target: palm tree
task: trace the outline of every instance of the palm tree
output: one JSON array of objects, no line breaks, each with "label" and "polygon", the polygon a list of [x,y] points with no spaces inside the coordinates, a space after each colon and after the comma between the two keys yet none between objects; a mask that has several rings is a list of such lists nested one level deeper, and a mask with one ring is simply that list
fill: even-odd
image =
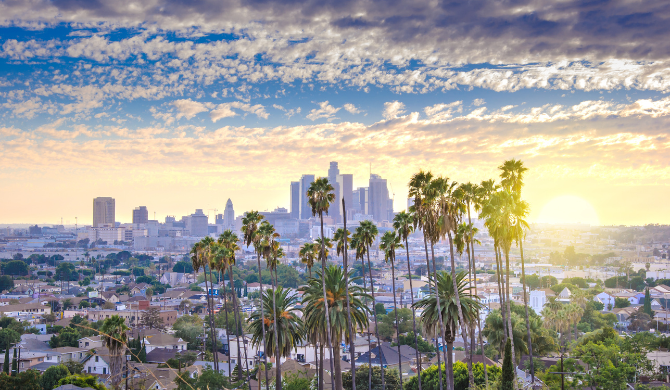
[{"label": "palm tree", "polygon": [[261,306],[265,308],[262,313],[256,310],[249,318],[249,329],[252,335],[252,344],[258,346],[263,340],[263,333],[270,335],[265,341],[263,348],[267,355],[274,356],[277,374],[276,381],[276,389],[281,389],[281,358],[290,356],[291,352],[302,342],[304,335],[303,322],[296,313],[301,312],[296,306],[299,300],[297,294],[278,286],[265,292],[261,300]]},{"label": "palm tree", "polygon": [[355,333],[352,325],[350,296],[349,289],[349,278],[348,255],[348,245],[351,240],[349,231],[347,227],[345,198],[342,198],[342,206],[343,228],[336,231],[335,238],[337,242],[337,250],[338,256],[341,250],[343,257],[343,267],[345,278],[345,289],[347,318],[347,328],[348,334],[352,335],[349,343],[350,347],[352,382],[352,389],[356,389],[356,384],[355,339]]},{"label": "palm tree", "polygon": [[[404,247],[401,243],[401,237],[394,231],[387,231],[382,237],[380,241],[380,248],[384,253],[386,262],[390,261],[392,274],[392,288],[394,303],[394,308],[396,327],[396,334],[398,338],[398,355],[401,357],[400,342],[399,337],[400,333],[399,332],[398,309],[397,304],[396,293],[395,262],[396,249]],[[402,359],[399,357],[399,368],[400,378],[402,378]],[[400,390],[402,390],[402,380],[400,380]]]},{"label": "palm tree", "polygon": [[117,315],[113,315],[113,316],[105,320],[100,328],[100,333],[102,336],[103,344],[108,348],[109,352],[110,367],[111,381],[114,388],[118,390],[122,372],[122,365],[123,357],[127,342],[126,331],[130,329],[125,325],[125,320]]},{"label": "palm tree", "polygon": [[[381,346],[381,341],[378,330],[378,322],[376,308],[376,300],[374,288],[374,282],[372,276],[372,272],[370,258],[371,247],[374,243],[378,234],[377,226],[371,221],[366,220],[361,222],[356,231],[359,235],[361,243],[366,247],[366,251],[368,270],[370,281],[370,288],[373,304],[373,313],[375,325],[375,336],[377,340],[377,345]],[[381,370],[381,375],[382,385],[385,389],[385,381],[384,370]],[[383,361],[383,352],[381,348],[379,350]]]},{"label": "palm tree", "polygon": [[[219,244],[227,250],[223,260],[225,262],[229,277],[229,281],[231,288],[235,288],[234,275],[232,268],[236,263],[235,252],[240,249],[238,245],[239,238],[229,229],[222,233],[218,240]],[[234,292],[232,293],[235,328],[236,342],[238,351],[237,352],[239,368],[238,373],[238,380],[242,380],[242,372],[241,355],[239,335],[240,335],[241,321],[240,314],[238,310],[237,296]],[[245,357],[245,361],[248,361],[246,343],[245,344],[244,349]],[[247,381],[249,381],[249,371],[247,367]],[[230,358],[229,360],[229,372],[231,376],[233,371],[230,371]]]},{"label": "palm tree", "polygon": [[489,344],[495,346],[501,354],[507,339],[514,340],[514,348],[516,348],[515,356],[520,356],[527,351],[527,345],[524,339],[524,328],[521,323],[522,319],[514,312],[512,316],[513,329],[512,333],[512,337],[507,336],[506,328],[506,320],[502,315],[502,310],[495,309],[487,317],[485,321],[485,326],[482,331],[483,335],[487,340]]},{"label": "palm tree", "polygon": [[316,257],[316,247],[314,243],[305,243],[299,251],[300,261],[307,266],[309,273],[310,280],[312,276],[312,268],[314,264]]},{"label": "palm tree", "polygon": [[[256,211],[252,210],[243,217],[242,224],[242,231],[244,235],[243,240],[247,246],[253,244],[257,257],[258,273],[260,288],[260,296],[263,297],[263,288],[260,258],[261,254],[261,250],[260,246],[261,238],[258,233],[259,225],[263,219],[262,215]],[[265,327],[262,327],[263,341],[263,346],[267,346],[265,331]],[[266,390],[269,390],[269,380],[267,370],[265,370]],[[263,359],[266,368],[267,366],[267,350],[263,350]],[[264,306],[261,302],[261,317],[264,317]]]},{"label": "palm tree", "polygon": [[[431,271],[428,249],[428,239],[430,236],[432,250],[433,246],[433,240],[435,237],[435,228],[433,214],[432,201],[428,193],[433,176],[431,172],[424,172],[422,170],[412,176],[408,185],[409,189],[408,196],[414,200],[414,204],[409,208],[414,218],[414,227],[423,229],[423,235],[427,269],[428,281],[429,287],[431,279]],[[441,360],[439,352],[439,337],[445,338],[445,329],[441,312],[438,312],[438,320],[440,332],[434,339],[437,352],[438,363],[438,367],[441,367]],[[439,386],[439,390],[443,390],[442,370],[438,370]],[[453,381],[447,380],[447,390],[453,389]],[[445,364],[446,362],[446,349],[445,352]],[[433,277],[433,283],[435,283],[435,278]],[[439,305],[439,294],[437,297]],[[448,379],[450,375],[447,371]]]},{"label": "palm tree", "polygon": [[207,281],[207,276],[206,267],[209,262],[210,245],[212,241],[210,237],[205,237],[210,239],[208,240],[204,239],[194,244],[193,248],[191,250],[192,257],[191,258],[194,273],[196,273],[203,269],[206,293],[207,305],[208,307],[210,327],[210,334],[213,347],[214,349],[214,336],[212,317],[213,311],[210,305],[209,294],[209,289]]},{"label": "palm tree", "polygon": [[209,273],[209,281],[210,289],[207,289],[207,296],[209,308],[209,319],[211,336],[213,344],[212,347],[214,369],[218,372],[219,369],[218,364],[218,348],[217,344],[218,338],[215,331],[214,314],[214,282],[212,274],[212,269],[216,267],[216,263],[214,259],[214,253],[216,250],[216,242],[212,237],[208,236],[202,239],[202,241],[206,248],[205,255],[206,257],[204,270],[205,281],[207,280],[207,276]]},{"label": "palm tree", "polygon": [[[436,318],[441,315],[445,322],[446,330],[446,346],[449,351],[447,355],[447,373],[453,372],[453,359],[452,354],[453,344],[461,319],[471,324],[476,321],[477,313],[481,306],[478,297],[471,294],[470,287],[466,287],[465,272],[459,272],[456,276],[456,289],[450,273],[442,271],[436,274],[436,286],[431,286],[429,295],[415,303],[415,307],[423,309],[421,317],[424,330],[427,334],[436,335],[438,331]],[[436,297],[442,297],[439,302]]]},{"label": "palm tree", "polygon": [[[365,329],[368,325],[369,310],[362,300],[369,297],[364,290],[353,284],[347,286],[347,280],[351,281],[355,280],[351,273],[347,274],[339,267],[331,265],[324,269],[317,271],[317,278],[310,279],[305,287],[301,287],[300,291],[304,292],[302,301],[305,306],[304,311],[305,326],[314,342],[324,342],[330,337],[333,354],[334,367],[333,376],[336,388],[342,390],[342,381],[340,347],[342,342],[349,342],[355,337],[356,329]],[[322,284],[318,279],[325,280],[328,301],[328,305],[324,305],[322,294]],[[326,318],[326,309],[329,309],[330,326],[322,320]],[[351,319],[352,331],[349,331],[349,315]],[[349,299],[349,310],[347,310],[347,295]]]},{"label": "palm tree", "polygon": [[[414,306],[414,299],[412,277],[412,273],[409,258],[409,250],[408,237],[414,230],[414,219],[409,213],[402,211],[394,216],[393,226],[398,235],[405,241],[405,245],[407,261],[408,278],[409,278],[413,326],[413,330],[415,338],[415,350],[418,367],[418,372],[421,372],[421,360],[419,355],[418,336],[416,326],[416,314]],[[422,390],[421,375],[418,375],[418,389]]]},{"label": "palm tree", "polygon": [[[363,286],[364,290],[367,291],[367,283],[365,273],[365,266],[364,259],[367,252],[367,247],[362,237],[362,232],[358,227],[352,238],[351,245],[355,250],[356,256],[356,260],[361,260],[362,267],[361,274],[362,272]],[[368,390],[372,390],[372,365],[368,363]],[[372,351],[371,342],[371,336],[368,330],[368,351]],[[367,306],[367,299],[366,304]]]},{"label": "palm tree", "polygon": [[[323,214],[328,212],[330,205],[335,199],[334,188],[329,182],[327,178],[319,178],[311,183],[307,193],[308,200],[311,207],[313,216],[319,215],[321,231],[321,255],[322,270],[326,270],[325,238],[323,224]],[[327,302],[326,287],[324,272],[322,272],[322,286],[324,302]],[[325,313],[327,325],[327,329],[331,329],[328,303],[325,306]],[[332,346],[331,333],[326,331],[328,345]],[[333,372],[333,359],[331,355],[330,363],[331,373]],[[333,380],[331,384],[334,389],[335,384]]]}]

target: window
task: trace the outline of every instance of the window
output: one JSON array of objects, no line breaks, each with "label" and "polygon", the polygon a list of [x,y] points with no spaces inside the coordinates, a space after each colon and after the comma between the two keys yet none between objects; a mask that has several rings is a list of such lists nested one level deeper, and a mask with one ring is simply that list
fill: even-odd
[{"label": "window", "polygon": [[103,367],[103,374],[106,374],[106,369],[107,368]]},{"label": "window", "polygon": [[85,342],[85,346],[89,346],[89,342]]},{"label": "window", "polygon": [[95,362],[99,362],[99,358],[97,355],[95,358]]},{"label": "window", "polygon": [[89,365],[88,369],[88,373],[91,373],[92,371],[92,369]]}]

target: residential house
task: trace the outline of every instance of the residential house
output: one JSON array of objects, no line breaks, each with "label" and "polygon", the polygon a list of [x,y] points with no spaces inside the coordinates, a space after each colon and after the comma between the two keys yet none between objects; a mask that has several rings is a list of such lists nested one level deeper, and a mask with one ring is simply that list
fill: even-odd
[{"label": "residential house", "polygon": [[84,365],[83,373],[84,372],[88,374],[107,375],[110,373],[110,359],[109,350],[106,348],[98,348],[90,351],[86,356],[82,362]]},{"label": "residential house", "polygon": [[605,292],[601,292],[594,297],[594,300],[603,304],[605,310],[611,310],[615,305],[615,297]]},{"label": "residential house", "polygon": [[187,348],[187,342],[180,338],[179,338],[163,333],[152,335],[143,337],[146,348],[147,353],[148,353],[157,348],[170,349],[181,351],[185,351]]},{"label": "residential house", "polygon": [[407,364],[403,368],[403,376],[409,370],[411,365],[416,365],[416,350],[406,345],[401,346],[400,354],[399,355],[397,347],[391,347],[391,344],[387,342],[383,342],[380,346],[375,347],[371,350],[363,354],[356,359],[356,364],[370,364],[373,366],[378,366],[382,365],[387,368],[399,368],[400,363]]},{"label": "residential house", "polygon": [[51,313],[51,307],[43,305],[39,303],[31,303],[27,304],[19,304],[3,306],[0,306],[0,315],[16,318],[22,315],[30,314],[34,316],[36,315],[39,316],[46,315]]},{"label": "residential house", "polygon": [[79,348],[89,350],[95,348],[99,348],[103,346],[103,342],[101,338],[101,336],[92,336],[88,337],[85,337],[78,340],[79,344]]},{"label": "residential house", "polygon": [[[259,292],[261,287],[261,284],[259,283],[248,283],[247,286],[247,292],[250,293],[255,292]],[[267,290],[272,288],[272,286],[270,285],[263,285],[263,291],[267,291]]]}]

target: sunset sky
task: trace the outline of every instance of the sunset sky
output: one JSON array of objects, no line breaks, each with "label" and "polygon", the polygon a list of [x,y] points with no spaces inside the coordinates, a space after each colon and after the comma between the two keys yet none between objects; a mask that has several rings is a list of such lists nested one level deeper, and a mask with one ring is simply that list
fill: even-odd
[{"label": "sunset sky", "polygon": [[481,1],[332,1],[238,0],[185,1],[175,0],[123,1],[34,0],[0,2],[0,224],[27,223],[92,222],[92,199],[97,196],[116,197],[117,222],[130,222],[134,206],[147,205],[151,218],[190,214],[197,208],[222,210],[230,197],[237,212],[289,207],[289,183],[304,173],[326,175],[329,161],[338,161],[342,173],[354,173],[354,186],[367,186],[370,170],[389,180],[397,210],[405,209],[408,178],[422,168],[458,181],[479,181],[498,176],[497,167],[508,158],[521,159],[529,169],[523,196],[531,205],[530,221],[576,221],[593,210],[600,225],[670,222],[670,4],[666,1]]}]

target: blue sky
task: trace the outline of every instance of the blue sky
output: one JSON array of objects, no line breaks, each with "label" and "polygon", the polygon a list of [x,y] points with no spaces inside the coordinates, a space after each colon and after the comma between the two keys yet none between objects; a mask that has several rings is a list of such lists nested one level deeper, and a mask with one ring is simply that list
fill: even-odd
[{"label": "blue sky", "polygon": [[[660,1],[564,2],[558,3],[524,0],[509,2],[390,2],[381,7],[374,1],[285,3],[279,0],[258,2],[214,1],[181,2],[172,0],[92,2],[34,0],[20,3],[0,2],[0,161],[4,168],[0,176],[11,198],[0,210],[7,222],[52,221],[63,215],[87,215],[91,196],[115,196],[128,211],[141,202],[164,214],[180,214],[198,208],[222,206],[230,196],[240,211],[288,206],[288,182],[305,172],[325,174],[329,161],[340,161],[341,170],[356,173],[356,185],[365,185],[369,164],[395,185],[397,209],[403,207],[406,179],[419,168],[430,169],[460,181],[478,181],[495,176],[500,161],[519,157],[529,166],[528,195],[536,217],[546,202],[559,195],[577,195],[592,204],[604,223],[657,223],[670,217],[670,206],[648,207],[667,196],[669,174],[667,116],[670,109],[668,57],[668,5]],[[621,210],[615,206],[641,185],[653,188],[642,196],[641,210]],[[58,208],[44,201],[42,188],[51,188],[50,199]],[[19,206],[29,204],[32,215],[23,215]]]}]

